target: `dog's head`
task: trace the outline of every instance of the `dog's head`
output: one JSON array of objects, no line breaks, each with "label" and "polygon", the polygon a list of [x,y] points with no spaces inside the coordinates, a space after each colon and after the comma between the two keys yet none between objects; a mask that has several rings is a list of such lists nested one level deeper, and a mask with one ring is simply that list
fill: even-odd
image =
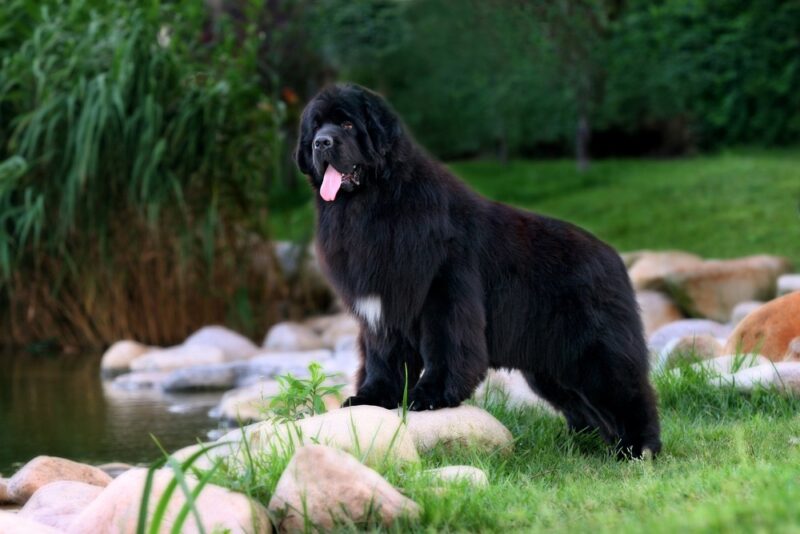
[{"label": "dog's head", "polygon": [[402,134],[402,127],[399,119],[380,96],[357,85],[335,85],[324,89],[309,102],[302,114],[296,159],[299,169],[310,178],[312,184],[325,201],[333,201],[340,192],[354,193],[388,176],[388,171],[392,149]]}]

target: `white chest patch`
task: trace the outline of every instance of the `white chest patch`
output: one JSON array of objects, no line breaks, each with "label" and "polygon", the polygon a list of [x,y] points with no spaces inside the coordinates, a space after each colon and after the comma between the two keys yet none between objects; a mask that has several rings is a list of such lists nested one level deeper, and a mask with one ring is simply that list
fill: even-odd
[{"label": "white chest patch", "polygon": [[382,314],[382,305],[380,297],[377,295],[371,295],[356,299],[354,303],[354,311],[366,321],[371,330],[375,331],[380,323]]}]

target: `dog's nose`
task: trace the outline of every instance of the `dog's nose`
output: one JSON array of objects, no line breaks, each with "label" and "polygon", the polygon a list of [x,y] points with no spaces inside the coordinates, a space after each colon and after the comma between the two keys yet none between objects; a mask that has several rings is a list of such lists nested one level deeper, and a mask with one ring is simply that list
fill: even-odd
[{"label": "dog's nose", "polygon": [[333,140],[332,136],[325,134],[319,134],[314,138],[313,145],[314,149],[319,150],[323,150],[329,148],[333,146]]}]

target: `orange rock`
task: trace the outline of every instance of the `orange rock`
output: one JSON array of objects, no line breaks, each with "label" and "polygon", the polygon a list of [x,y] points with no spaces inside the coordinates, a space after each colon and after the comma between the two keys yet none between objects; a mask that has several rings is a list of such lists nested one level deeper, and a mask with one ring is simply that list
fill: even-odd
[{"label": "orange rock", "polygon": [[793,339],[800,336],[800,292],[794,292],[767,303],[757,310],[745,317],[730,336],[724,352],[733,353],[740,351],[745,353],[756,352],[761,354],[773,361],[781,361],[786,357],[789,346]]}]

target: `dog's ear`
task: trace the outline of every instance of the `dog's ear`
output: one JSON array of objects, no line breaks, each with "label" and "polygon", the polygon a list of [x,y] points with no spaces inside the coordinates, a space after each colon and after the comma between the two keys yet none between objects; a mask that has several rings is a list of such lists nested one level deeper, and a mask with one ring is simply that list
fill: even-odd
[{"label": "dog's ear", "polygon": [[402,125],[397,116],[384,99],[375,93],[370,91],[364,90],[364,103],[368,125],[368,130],[373,147],[381,157],[385,157],[391,150],[396,142],[402,134]]},{"label": "dog's ear", "polygon": [[297,146],[294,153],[295,160],[300,172],[306,175],[311,175],[313,164],[311,160],[311,146],[312,126],[307,108],[303,113],[300,122]]}]

